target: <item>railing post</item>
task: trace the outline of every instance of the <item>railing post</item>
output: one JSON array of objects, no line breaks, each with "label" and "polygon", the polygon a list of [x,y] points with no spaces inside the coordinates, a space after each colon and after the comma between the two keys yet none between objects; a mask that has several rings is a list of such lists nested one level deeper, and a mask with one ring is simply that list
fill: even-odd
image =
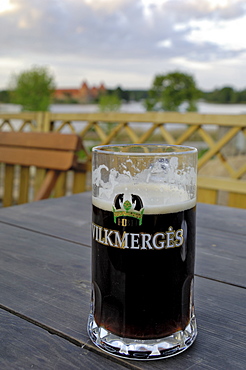
[{"label": "railing post", "polygon": [[38,132],[42,132],[43,130],[44,113],[44,112],[39,111],[39,112],[36,113],[36,131]]},{"label": "railing post", "polygon": [[49,112],[44,112],[43,123],[43,132],[48,132],[52,131],[51,128],[51,113]]}]

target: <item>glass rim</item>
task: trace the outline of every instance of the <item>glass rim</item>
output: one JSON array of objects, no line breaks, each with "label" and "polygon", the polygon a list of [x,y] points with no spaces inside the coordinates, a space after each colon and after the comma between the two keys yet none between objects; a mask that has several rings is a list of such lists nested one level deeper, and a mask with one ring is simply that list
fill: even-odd
[{"label": "glass rim", "polygon": [[[92,153],[98,153],[112,155],[119,155],[126,156],[124,155],[139,156],[161,156],[159,155],[165,156],[176,155],[193,154],[197,153],[197,148],[190,146],[170,144],[159,144],[151,143],[149,144],[119,144],[99,145],[92,148]],[[143,152],[125,151],[121,151],[113,150],[113,148],[129,148],[134,147],[152,148],[156,147],[158,149],[165,148],[169,148],[174,150],[158,152],[160,151],[150,152]],[[175,148],[180,150],[175,151]]]}]

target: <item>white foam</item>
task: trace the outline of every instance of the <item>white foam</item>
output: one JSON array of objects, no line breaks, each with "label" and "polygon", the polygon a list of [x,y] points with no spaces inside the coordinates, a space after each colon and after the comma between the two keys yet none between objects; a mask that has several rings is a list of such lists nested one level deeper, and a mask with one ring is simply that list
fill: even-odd
[{"label": "white foam", "polygon": [[174,185],[161,184],[149,183],[124,183],[116,185],[110,195],[110,198],[106,199],[105,197],[93,197],[92,202],[97,207],[108,211],[112,211],[115,195],[123,193],[124,195],[124,200],[131,200],[131,194],[135,194],[141,197],[143,204],[145,214],[160,214],[167,213],[176,212],[184,210],[189,209],[195,206],[196,202],[195,198],[189,200],[189,196],[187,192],[181,188],[181,189]]}]

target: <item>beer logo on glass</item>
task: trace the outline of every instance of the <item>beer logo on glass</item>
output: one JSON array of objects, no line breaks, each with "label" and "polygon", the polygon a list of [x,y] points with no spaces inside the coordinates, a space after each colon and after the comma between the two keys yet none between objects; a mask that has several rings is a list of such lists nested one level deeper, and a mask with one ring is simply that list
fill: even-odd
[{"label": "beer logo on glass", "polygon": [[114,201],[114,205],[112,206],[114,218],[114,223],[115,223],[120,226],[134,226],[137,222],[140,227],[142,225],[142,221],[144,210],[142,199],[138,195],[132,194],[130,195],[130,199],[126,199],[124,193],[121,193],[116,195]]}]

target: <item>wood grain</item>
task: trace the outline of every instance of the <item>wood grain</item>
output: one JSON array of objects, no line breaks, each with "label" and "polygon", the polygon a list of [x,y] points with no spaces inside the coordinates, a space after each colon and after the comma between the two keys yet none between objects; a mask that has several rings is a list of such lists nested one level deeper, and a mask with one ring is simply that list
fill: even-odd
[{"label": "wood grain", "polygon": [[[34,325],[39,325],[45,330],[58,333],[67,340],[76,341],[84,345],[89,342],[86,327],[90,298],[90,249],[81,245],[1,223],[1,241],[0,280],[1,304],[6,309],[13,310]],[[195,302],[199,328],[199,335],[197,341],[189,350],[175,358],[162,361],[137,363],[136,366],[143,369],[162,369],[164,364],[171,369],[183,369],[185,363],[185,368],[207,369],[211,368],[222,369],[243,369],[246,363],[243,343],[246,332],[245,318],[246,290],[241,288],[208,279],[196,277],[195,282]],[[224,258],[217,262],[224,265]]]},{"label": "wood grain", "polygon": [[[75,224],[86,221],[90,223],[91,211],[91,192],[85,192],[83,193],[57,199],[51,199],[29,204],[25,204],[18,207],[18,211],[14,212],[12,208],[0,208],[0,221],[13,221],[13,224],[25,227],[29,226],[35,230],[42,232],[46,232],[50,221],[60,223],[60,232],[63,236],[65,224]],[[237,208],[197,203],[197,226],[206,229],[213,229],[223,231],[228,231],[233,230],[233,233],[245,235],[246,222],[245,211]],[[45,223],[45,216],[47,221]]]},{"label": "wood grain", "polygon": [[[243,345],[246,333],[246,318],[245,261],[245,211],[237,209],[200,204],[197,208],[197,244],[195,294],[195,305],[198,323],[198,338],[192,347],[181,355],[161,361],[151,362],[124,361],[114,358],[110,360],[111,356],[100,351],[88,339],[86,328],[90,302],[90,221],[91,193],[84,193],[69,197],[48,200],[0,210],[1,255],[0,264],[0,306],[4,319],[0,321],[2,340],[1,339],[2,368],[20,369],[33,365],[39,366],[39,358],[44,362],[44,368],[54,368],[52,361],[57,361],[59,368],[102,368],[161,369],[165,368],[181,370],[186,369],[246,369],[246,357]],[[5,321],[6,313],[9,319]],[[22,334],[22,340],[17,336]]]},{"label": "wood grain", "polygon": [[[226,207],[202,204],[198,204],[197,209],[197,236],[196,259],[196,272],[199,276],[208,277],[217,280],[241,286],[246,286],[246,280],[245,275],[238,272],[243,270],[245,264],[244,260],[246,252],[245,248],[246,230],[246,219],[244,210]],[[67,240],[90,247],[91,243],[91,193],[87,192],[82,194],[75,195],[58,199],[54,199],[23,205],[18,207],[18,213],[8,208],[0,210],[0,221],[2,221],[22,227],[44,234]],[[232,236],[234,241],[233,246],[231,242]]]},{"label": "wood grain", "polygon": [[65,135],[58,133],[45,133],[37,132],[39,133],[31,132],[0,132],[0,145],[7,147],[23,147],[30,148],[49,149],[66,151],[69,150],[74,151],[81,147],[81,141],[77,135],[73,134],[69,134]]},{"label": "wood grain", "polygon": [[235,208],[215,205],[204,204],[198,203],[197,206],[197,226],[206,229],[210,230],[211,229],[223,231],[232,231],[236,234],[246,235],[245,226],[246,228],[246,219],[245,215],[246,211],[242,209]]},{"label": "wood grain", "polygon": [[[30,189],[32,189],[31,181],[29,181],[29,170],[32,165],[38,169],[49,170],[44,181],[40,186],[39,192],[35,195],[34,200],[44,199],[48,198],[56,183],[56,181],[61,171],[67,171],[73,168],[79,169],[80,165],[77,159],[77,151],[82,149],[82,144],[81,139],[78,135],[72,134],[66,135],[58,133],[44,133],[22,132],[0,132],[0,162],[6,164],[5,178],[3,190],[3,206],[9,206],[13,204],[13,195],[11,190],[13,186],[14,177],[8,172],[11,167],[12,174],[16,165],[21,166],[20,173],[20,177],[17,182],[19,189],[19,197],[17,200],[17,204],[28,202],[29,198]],[[63,191],[61,195],[66,195]],[[34,187],[36,188],[37,182]]]},{"label": "wood grain", "polygon": [[42,184],[36,194],[34,198],[35,201],[38,201],[43,199],[47,199],[50,195],[51,192],[55,185],[60,174],[61,174],[60,171],[50,170],[49,170],[46,175]]},{"label": "wood grain", "polygon": [[69,151],[43,150],[36,149],[30,148],[22,149],[24,148],[1,147],[0,158],[0,162],[15,165],[15,164],[27,166],[37,166],[38,168],[42,168],[62,170],[67,170],[71,168],[75,163],[74,157],[74,153]]},{"label": "wood grain", "polygon": [[21,370],[22,369],[57,369],[61,370],[78,369],[108,369],[112,370],[116,368],[119,369],[127,369],[119,361],[115,362],[107,358],[86,349],[73,344],[57,335],[53,335],[47,331],[20,318],[4,310],[0,310],[0,320],[1,324],[0,339],[0,365],[1,369]]},{"label": "wood grain", "polygon": [[[128,137],[129,141],[135,143],[142,143],[153,140],[153,133],[158,134],[158,140],[165,143],[180,145],[182,144],[187,145],[188,142],[193,140],[193,134],[199,135],[208,150],[198,159],[198,169],[203,170],[203,166],[210,165],[214,162],[214,156],[219,160],[220,167],[226,168],[225,178],[218,177],[216,170],[215,172],[216,178],[207,177],[198,179],[199,196],[199,200],[205,202],[214,203],[217,198],[218,190],[227,189],[229,192],[228,202],[225,197],[227,205],[236,207],[245,208],[246,206],[245,184],[241,181],[246,170],[245,159],[241,167],[231,165],[231,159],[224,155],[224,149],[241,131],[245,131],[245,115],[214,115],[193,113],[161,112],[129,113],[110,112],[98,113],[68,113],[34,112],[31,114],[22,113],[14,114],[0,114],[0,119],[13,130],[12,119],[18,119],[24,121],[20,128],[24,128],[26,124],[30,125],[32,129],[39,131],[53,131],[55,126],[56,131],[62,131],[66,126],[74,132],[77,130],[80,136],[84,140],[91,139],[91,128],[95,132],[100,145],[113,143],[118,138],[119,134]],[[117,124],[107,135],[101,127],[101,122],[112,122]],[[216,140],[206,126],[212,126],[217,126],[218,130],[226,127]],[[183,130],[174,134],[164,126],[167,124],[172,125],[178,124],[183,126]],[[89,167],[92,154],[85,150],[86,158],[86,167]],[[143,129],[139,133],[131,123],[141,123]],[[36,127],[33,127],[33,123],[36,119]],[[146,122],[149,127],[144,127]],[[57,132],[53,135],[60,135]],[[78,186],[75,185],[75,192]],[[85,175],[89,178],[89,173]],[[123,140],[127,142],[127,138]],[[76,129],[74,125],[76,122]]]},{"label": "wood grain", "polygon": [[13,208],[0,208],[0,221],[5,222],[42,233],[52,235],[59,238],[64,238],[81,244],[83,236],[83,243],[90,245],[91,204],[91,192],[86,192],[84,193],[57,199],[44,200],[18,206],[18,210],[14,211]]},{"label": "wood grain", "polygon": [[14,173],[14,167],[6,164],[5,167],[5,172],[4,185],[5,191],[3,197],[3,206],[6,207],[11,205],[13,197],[13,191]]}]

